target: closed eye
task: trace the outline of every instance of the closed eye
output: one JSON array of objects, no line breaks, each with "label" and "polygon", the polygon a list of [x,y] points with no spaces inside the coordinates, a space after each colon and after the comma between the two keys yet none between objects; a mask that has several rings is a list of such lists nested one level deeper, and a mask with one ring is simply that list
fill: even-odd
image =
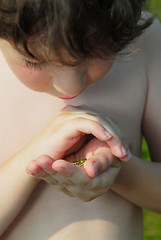
[{"label": "closed eye", "polygon": [[40,63],[36,62],[32,62],[26,59],[23,58],[21,59],[24,63],[26,68],[32,69],[33,68],[37,70],[42,71],[43,69],[43,68],[47,66],[47,63],[45,62]]}]

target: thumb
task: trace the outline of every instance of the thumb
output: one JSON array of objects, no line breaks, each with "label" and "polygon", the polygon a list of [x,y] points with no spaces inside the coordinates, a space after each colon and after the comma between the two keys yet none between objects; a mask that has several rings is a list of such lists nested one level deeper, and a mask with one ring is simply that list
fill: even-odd
[{"label": "thumb", "polygon": [[87,158],[87,160],[84,164],[84,168],[87,174],[90,178],[93,178],[102,173],[108,169],[113,166],[114,167],[120,167],[122,163],[119,159],[114,156],[113,155],[106,152],[102,153],[99,153],[95,154],[89,158]]}]

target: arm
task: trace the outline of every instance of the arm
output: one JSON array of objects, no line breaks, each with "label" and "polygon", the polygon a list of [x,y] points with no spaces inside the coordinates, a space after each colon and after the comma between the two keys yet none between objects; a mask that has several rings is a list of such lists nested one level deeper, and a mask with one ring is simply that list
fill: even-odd
[{"label": "arm", "polygon": [[1,195],[0,200],[0,236],[12,222],[23,207],[30,196],[32,192],[37,185],[39,181],[30,176],[25,173],[25,168],[28,161],[32,156],[28,148],[28,152],[27,149],[17,154],[0,168],[0,191]]},{"label": "arm", "polygon": [[161,163],[157,162],[148,162],[144,160],[134,156],[133,155],[131,163],[125,164],[116,180],[112,186],[112,190],[123,197],[135,204],[141,207],[154,211],[161,213]]},{"label": "arm", "polygon": [[161,26],[159,22],[155,21],[153,25],[148,32],[144,35],[145,50],[146,54],[147,64],[148,87],[147,100],[142,121],[142,130],[148,144],[152,162],[148,162],[134,156],[133,155],[132,161],[124,166],[120,174],[112,188],[116,192],[127,199],[135,204],[148,209],[156,211],[161,213]]}]

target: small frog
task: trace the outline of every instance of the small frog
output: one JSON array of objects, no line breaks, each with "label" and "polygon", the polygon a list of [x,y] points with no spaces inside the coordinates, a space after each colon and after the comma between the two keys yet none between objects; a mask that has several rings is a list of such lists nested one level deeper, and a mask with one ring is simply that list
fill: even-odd
[{"label": "small frog", "polygon": [[85,162],[85,161],[88,159],[84,158],[81,160],[77,161],[73,161],[72,163],[78,166],[83,166]]}]

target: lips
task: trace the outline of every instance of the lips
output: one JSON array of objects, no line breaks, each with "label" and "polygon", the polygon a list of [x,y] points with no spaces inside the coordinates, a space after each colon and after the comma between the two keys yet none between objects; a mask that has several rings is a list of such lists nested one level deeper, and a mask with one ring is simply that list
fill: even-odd
[{"label": "lips", "polygon": [[66,100],[72,99],[78,96],[76,95],[77,96],[69,97],[57,97],[64,100]]}]

